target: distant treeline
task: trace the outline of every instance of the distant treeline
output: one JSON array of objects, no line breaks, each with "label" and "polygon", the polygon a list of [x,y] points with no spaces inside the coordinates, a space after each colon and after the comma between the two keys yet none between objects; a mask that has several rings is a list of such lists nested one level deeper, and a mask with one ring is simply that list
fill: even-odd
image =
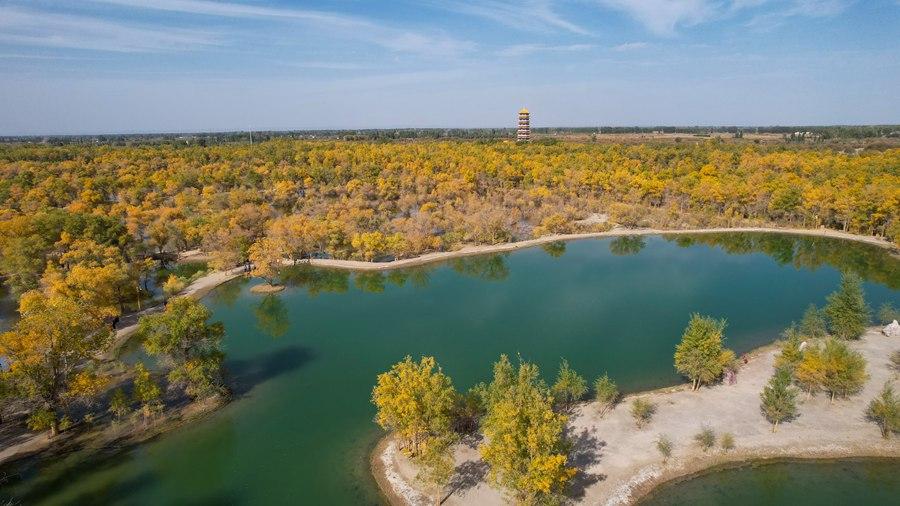
[{"label": "distant treeline", "polygon": [[[859,126],[651,126],[644,127],[622,126],[532,128],[532,132],[539,135],[596,134],[651,134],[658,133],[696,135],[731,134],[739,137],[746,133],[759,133],[780,134],[787,138],[798,132],[807,138],[811,136],[823,139],[855,139],[900,137],[900,125],[863,125]],[[515,138],[516,132],[514,128],[407,128],[399,129],[260,131],[252,131],[253,142],[261,142],[278,138],[303,140],[318,139],[341,140],[384,141],[422,139],[454,139],[499,140]],[[56,145],[71,144],[101,144],[108,145],[161,144],[178,143],[207,145],[250,141],[250,132],[236,132],[127,134],[47,136],[0,136],[0,143],[40,143]]]}]

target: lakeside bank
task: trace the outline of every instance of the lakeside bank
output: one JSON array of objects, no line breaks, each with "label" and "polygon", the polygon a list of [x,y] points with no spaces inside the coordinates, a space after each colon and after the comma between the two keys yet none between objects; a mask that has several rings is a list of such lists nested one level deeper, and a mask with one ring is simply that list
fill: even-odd
[{"label": "lakeside bank", "polygon": [[[555,234],[529,240],[492,245],[471,245],[452,251],[427,253],[416,257],[385,262],[371,262],[352,260],[322,259],[304,259],[300,264],[324,268],[366,272],[383,271],[420,266],[465,257],[510,252],[557,242],[565,242],[588,239],[628,236],[675,235],[727,233],[770,233],[821,237],[845,240],[877,246],[889,250],[894,258],[898,257],[896,246],[881,238],[848,233],[829,229],[803,229],[760,227],[739,227],[731,228],[673,229],[640,229],[618,228],[603,232],[571,234]],[[190,296],[200,299],[217,287],[246,273],[243,267],[237,267],[227,271],[214,271],[197,279],[176,296]],[[157,305],[141,312],[124,317],[110,348],[103,356],[103,360],[112,360],[136,331],[138,318],[161,310],[164,305]],[[203,253],[199,253],[189,258],[207,258]],[[293,261],[285,259],[284,266],[295,265]]]},{"label": "lakeside bank", "polygon": [[[864,418],[865,408],[887,380],[897,379],[898,372],[890,366],[889,355],[900,348],[900,340],[882,335],[877,328],[870,328],[861,340],[849,343],[867,359],[870,378],[859,394],[830,403],[827,395],[820,394],[809,399],[799,395],[799,418],[782,425],[774,434],[759,410],[759,394],[772,373],[778,346],[768,345],[751,352],[734,385],[720,384],[693,392],[685,385],[628,395],[612,410],[601,418],[595,403],[582,403],[571,416],[568,426],[569,436],[573,443],[572,462],[580,470],[572,485],[572,498],[577,504],[634,504],[661,484],[695,475],[711,468],[758,460],[796,458],[823,459],[869,457],[900,458],[900,440],[882,438],[878,426]],[[372,460],[374,477],[393,506],[431,504],[415,483],[416,470],[411,462],[398,451],[396,443],[389,436],[378,445]],[[501,492],[486,484],[486,465],[481,461],[474,440],[456,447],[457,476],[443,505],[506,505]],[[728,431],[735,437],[735,448],[727,452],[718,447],[704,451],[694,442],[694,436],[706,426],[720,435]],[[655,404],[657,408],[652,420],[642,429],[636,428],[629,410],[632,400],[641,398]],[[654,443],[661,433],[675,443],[672,457],[665,464]]]},{"label": "lakeside bank", "polygon": [[[701,229],[672,231],[649,229],[632,230],[628,229],[615,229],[607,232],[586,234],[554,235],[528,241],[490,246],[472,246],[451,252],[436,253],[417,258],[381,263],[327,260],[312,260],[309,264],[313,266],[350,270],[382,270],[408,267],[425,263],[443,261],[458,257],[518,250],[558,241],[634,235],[640,235],[755,232],[762,233],[775,231],[786,234],[833,237],[877,245],[886,248],[891,248],[889,244],[876,238],[846,234],[834,231],[824,230],[805,231],[792,229],[739,228],[741,229]],[[180,295],[201,298],[218,286],[244,274],[243,268],[236,268],[229,271],[212,272],[190,284]],[[122,345],[129,340],[137,329],[136,322],[139,315],[130,315],[122,320],[122,327],[117,332],[114,343],[104,358],[115,359]],[[34,435],[34,440],[22,442],[31,445],[40,444],[29,447],[30,453],[42,451],[52,444],[40,435]],[[159,305],[140,314],[158,311],[163,307]],[[368,267],[360,269],[361,264]],[[2,461],[9,460],[2,457]]]},{"label": "lakeside bank", "polygon": [[565,242],[584,239],[627,236],[703,234],[726,233],[769,233],[823,237],[846,240],[868,244],[894,251],[897,247],[884,239],[872,236],[866,236],[828,229],[806,229],[763,227],[679,229],[623,228],[614,228],[608,231],[570,234],[552,234],[538,238],[515,242],[492,245],[471,245],[452,251],[428,253],[416,257],[385,262],[369,262],[352,260],[314,259],[304,261],[313,266],[361,271],[379,271],[418,266],[458,258],[477,255],[509,252],[556,242]]}]

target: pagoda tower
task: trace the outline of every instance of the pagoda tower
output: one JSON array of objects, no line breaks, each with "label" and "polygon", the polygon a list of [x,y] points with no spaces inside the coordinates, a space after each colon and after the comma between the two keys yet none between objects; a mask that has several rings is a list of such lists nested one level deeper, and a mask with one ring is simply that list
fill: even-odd
[{"label": "pagoda tower", "polygon": [[526,108],[522,108],[518,113],[517,141],[522,142],[526,142],[530,141],[530,111]]}]

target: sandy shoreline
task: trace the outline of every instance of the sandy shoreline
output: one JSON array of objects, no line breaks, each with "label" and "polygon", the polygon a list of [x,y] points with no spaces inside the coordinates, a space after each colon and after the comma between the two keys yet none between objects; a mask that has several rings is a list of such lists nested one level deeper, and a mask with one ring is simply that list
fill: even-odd
[{"label": "sandy shoreline", "polygon": [[462,257],[485,254],[508,252],[560,241],[623,236],[669,235],[754,232],[814,236],[836,238],[869,244],[892,250],[896,247],[888,241],[877,237],[854,234],[828,229],[807,229],[756,227],[736,227],[728,228],[677,229],[672,230],[660,229],[639,229],[617,228],[604,232],[599,232],[572,234],[556,234],[518,242],[489,245],[466,246],[458,250],[443,252],[428,253],[417,257],[386,262],[370,262],[350,260],[320,259],[312,259],[304,262],[314,266],[363,271],[378,271],[417,266]]},{"label": "sandy shoreline", "polygon": [[[865,408],[886,381],[899,375],[889,364],[889,354],[900,347],[900,339],[888,338],[872,327],[861,340],[850,344],[867,358],[870,378],[861,394],[830,404],[826,395],[820,394],[808,400],[801,394],[798,400],[800,416],[774,433],[759,412],[759,393],[772,373],[777,346],[769,345],[753,351],[749,362],[741,369],[736,385],[717,385],[694,393],[685,385],[629,395],[601,419],[593,402],[580,405],[570,417],[569,428],[574,445],[572,459],[580,470],[574,489],[574,501],[580,504],[633,504],[663,483],[684,479],[720,466],[776,459],[824,459],[877,457],[900,458],[900,439],[883,440],[877,426],[864,418]],[[389,442],[378,445],[384,465],[372,469],[392,505],[425,504],[416,493],[415,470],[410,461],[395,451],[388,455]],[[484,483],[483,473],[472,476],[445,501],[445,505],[506,505],[501,493]],[[692,437],[706,425],[719,435],[728,431],[734,435],[736,448],[727,452],[718,448],[703,453]],[[630,403],[639,396],[657,405],[657,412],[645,428],[637,430],[630,415]],[[475,444],[460,444],[456,453],[457,466],[470,469],[483,469]],[[658,434],[666,434],[675,444],[673,456],[665,465],[655,446]]]}]

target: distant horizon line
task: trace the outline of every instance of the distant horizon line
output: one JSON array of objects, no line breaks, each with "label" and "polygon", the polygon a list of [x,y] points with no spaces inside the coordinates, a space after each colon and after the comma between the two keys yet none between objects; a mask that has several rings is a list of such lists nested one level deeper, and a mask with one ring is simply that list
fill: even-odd
[{"label": "distant horizon line", "polygon": [[[476,131],[484,131],[495,130],[515,132],[517,127],[504,126],[500,127],[407,127],[326,128],[280,129],[195,130],[191,131],[123,131],[119,132],[16,134],[0,134],[0,139],[57,138],[86,137],[161,136],[214,135],[229,135],[253,132],[266,134],[317,133],[338,133],[404,131],[451,131],[455,130]],[[810,128],[900,128],[900,123],[862,123],[856,124],[849,123],[845,124],[780,124],[758,125],[725,124],[715,125],[711,124],[683,125],[627,125],[545,126],[532,126],[531,130],[600,130],[609,129],[613,130],[632,129],[665,129],[669,130],[688,129],[692,130],[701,129],[761,129]]]}]

